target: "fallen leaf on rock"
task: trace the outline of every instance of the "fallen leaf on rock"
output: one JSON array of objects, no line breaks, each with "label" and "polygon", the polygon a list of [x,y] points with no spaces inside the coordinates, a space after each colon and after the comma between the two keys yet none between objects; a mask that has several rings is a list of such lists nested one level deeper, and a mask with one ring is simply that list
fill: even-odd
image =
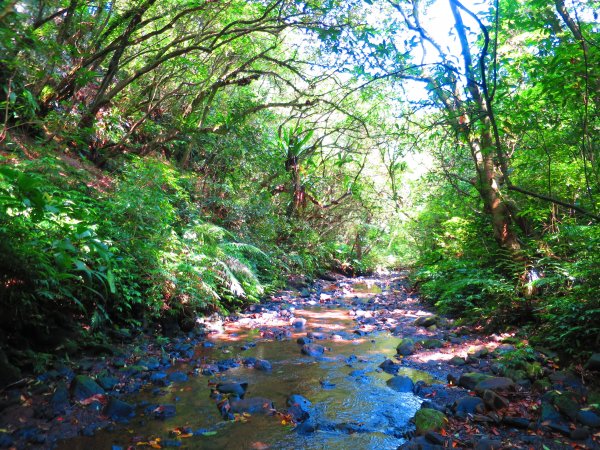
[{"label": "fallen leaf on rock", "polygon": [[251,444],[251,448],[257,450],[265,450],[271,447],[268,445],[262,442],[254,442]]},{"label": "fallen leaf on rock", "polygon": [[105,405],[108,401],[105,394],[96,394],[89,397],[78,402],[82,405],[85,406],[90,405],[90,404],[95,402],[99,402],[103,405]]}]

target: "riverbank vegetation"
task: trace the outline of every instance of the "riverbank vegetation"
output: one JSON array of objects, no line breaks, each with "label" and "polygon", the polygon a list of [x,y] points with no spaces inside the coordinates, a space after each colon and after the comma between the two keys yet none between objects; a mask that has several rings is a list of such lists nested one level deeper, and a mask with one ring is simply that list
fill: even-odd
[{"label": "riverbank vegetation", "polygon": [[387,2],[189,1],[69,2],[9,1],[0,9],[0,250],[0,341],[13,360],[27,360],[25,348],[48,354],[66,353],[110,330],[176,321],[180,327],[192,326],[195,315],[231,311],[284,285],[290,276],[313,278],[331,269],[351,274],[410,266],[419,292],[443,311],[492,328],[518,327],[548,346],[577,357],[597,347],[600,337],[599,119],[600,59],[597,2],[495,2],[473,9],[455,0],[446,3],[449,37],[440,36],[433,9],[414,1]]}]

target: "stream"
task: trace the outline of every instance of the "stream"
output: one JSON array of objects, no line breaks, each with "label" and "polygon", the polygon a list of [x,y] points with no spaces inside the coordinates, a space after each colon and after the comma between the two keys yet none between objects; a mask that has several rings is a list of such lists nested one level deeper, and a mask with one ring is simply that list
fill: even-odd
[{"label": "stream", "polygon": [[[136,405],[136,417],[110,431],[99,431],[90,437],[79,437],[59,442],[59,449],[126,448],[134,441],[153,447],[171,447],[214,449],[234,448],[239,449],[394,449],[402,444],[411,419],[423,400],[409,392],[398,392],[385,384],[393,376],[378,367],[381,363],[395,354],[398,338],[391,334],[403,321],[414,322],[414,314],[391,313],[390,303],[399,304],[407,297],[403,278],[389,277],[384,279],[345,279],[335,282],[321,282],[301,292],[281,292],[264,305],[255,305],[244,313],[223,321],[215,317],[202,321],[201,326],[207,337],[193,347],[193,357],[184,362],[176,362],[164,371],[168,374],[175,372],[189,375],[187,380],[158,387],[152,383],[143,386],[138,393],[127,397],[125,401]],[[226,421],[217,405],[228,396],[214,392],[216,383],[247,383],[246,402],[271,401],[275,410],[243,411]],[[300,395],[311,403],[306,409],[309,418],[293,423],[288,414],[288,398],[294,394]],[[426,372],[402,366],[397,374],[409,376],[414,381],[435,382],[434,377]],[[161,405],[175,405],[176,415],[162,420],[152,419],[152,412]],[[311,356],[303,353],[299,339],[308,342],[319,351],[319,345],[325,349],[322,355]],[[255,360],[268,361],[271,370],[258,370],[251,365]],[[225,361],[230,368],[219,370],[219,361]]]}]

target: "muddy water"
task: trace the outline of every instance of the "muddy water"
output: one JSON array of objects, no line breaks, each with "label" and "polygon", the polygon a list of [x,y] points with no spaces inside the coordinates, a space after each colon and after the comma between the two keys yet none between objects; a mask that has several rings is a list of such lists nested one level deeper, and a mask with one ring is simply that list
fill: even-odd
[{"label": "muddy water", "polygon": [[[247,328],[242,321],[228,323],[219,331],[208,336],[214,347],[201,346],[196,351],[196,360],[215,361],[227,358],[259,358],[272,362],[272,372],[262,372],[242,365],[211,377],[192,375],[188,381],[163,388],[160,396],[153,395],[154,386],[147,387],[136,397],[125,399],[138,405],[136,417],[123,427],[119,426],[112,432],[103,431],[90,438],[79,438],[61,442],[60,449],[111,449],[113,445],[127,448],[136,436],[143,437],[142,442],[162,438],[154,444],[166,446],[170,431],[179,427],[190,427],[193,431],[204,429],[209,433],[179,440],[181,448],[216,449],[394,449],[404,442],[403,436],[409,421],[422,401],[411,393],[399,393],[387,387],[385,382],[392,376],[377,369],[382,360],[394,354],[398,339],[385,332],[374,332],[361,337],[352,332],[356,325],[348,307],[304,305],[291,309],[293,316],[307,319],[306,329],[293,329],[284,340],[261,339],[257,328]],[[300,394],[312,402],[311,421],[321,426],[316,432],[304,433],[295,430],[293,424],[283,422],[281,416],[252,415],[236,422],[223,420],[210,393],[209,382],[248,382],[246,397],[262,397],[272,400],[277,411],[285,411],[287,397],[291,394]],[[327,348],[323,357],[316,358],[302,355],[296,339],[312,331],[322,332],[328,338],[314,342]],[[161,421],[143,417],[143,410],[146,403],[176,404],[177,416]],[[361,284],[353,291],[353,299],[367,299],[380,288]],[[434,381],[427,373],[405,368],[399,372],[417,380]],[[170,369],[194,374],[194,369],[183,363]]]}]

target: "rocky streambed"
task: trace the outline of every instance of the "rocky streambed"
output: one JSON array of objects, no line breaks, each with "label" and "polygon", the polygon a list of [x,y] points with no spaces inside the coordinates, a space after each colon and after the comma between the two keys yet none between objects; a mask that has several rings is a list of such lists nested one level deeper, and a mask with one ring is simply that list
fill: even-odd
[{"label": "rocky streambed", "polygon": [[199,320],[193,329],[170,338],[121,330],[116,335],[122,341],[110,356],[61,364],[50,371],[3,390],[0,395],[0,448],[117,449],[136,448],[271,449],[522,448],[598,448],[600,398],[587,384],[598,368],[592,357],[583,377],[561,371],[553,357],[536,351],[516,360],[521,342],[508,335],[480,335],[424,310],[401,273],[373,278],[335,278],[281,292],[235,316],[224,318],[215,316]]}]

